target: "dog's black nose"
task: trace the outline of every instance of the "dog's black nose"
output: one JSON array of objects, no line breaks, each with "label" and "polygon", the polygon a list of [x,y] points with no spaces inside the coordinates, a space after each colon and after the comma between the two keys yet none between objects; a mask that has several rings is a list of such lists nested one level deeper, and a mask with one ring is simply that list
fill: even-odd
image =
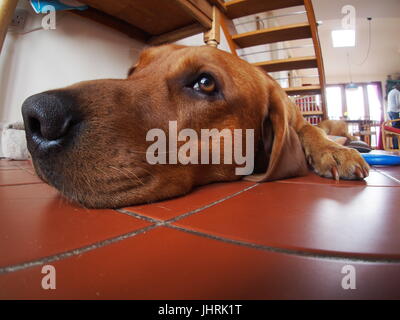
[{"label": "dog's black nose", "polygon": [[78,122],[72,111],[73,102],[70,96],[64,93],[50,91],[34,95],[26,99],[22,107],[22,113],[25,126],[28,147],[31,152],[38,150],[47,151],[61,147],[70,137],[70,133],[72,126]]}]

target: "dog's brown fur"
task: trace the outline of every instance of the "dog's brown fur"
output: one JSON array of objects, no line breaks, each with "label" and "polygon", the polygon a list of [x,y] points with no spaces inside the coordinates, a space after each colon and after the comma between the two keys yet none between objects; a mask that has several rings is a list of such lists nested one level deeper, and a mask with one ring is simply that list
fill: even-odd
[{"label": "dog's brown fur", "polygon": [[345,137],[351,141],[353,141],[357,140],[357,138],[349,134],[348,129],[348,127],[345,121],[339,120],[324,120],[319,123],[318,126],[319,127],[323,130],[324,130],[327,135],[340,136]]},{"label": "dog's brown fur", "polygon": [[[367,176],[369,167],[355,150],[343,147],[327,139],[323,130],[308,124],[280,86],[261,70],[230,54],[211,47],[189,47],[174,45],[147,48],[126,80],[100,80],[83,82],[58,90],[75,98],[77,111],[85,119],[79,137],[68,151],[51,159],[40,159],[33,154],[33,162],[40,177],[57,188],[67,197],[89,207],[119,207],[159,200],[188,193],[193,187],[219,181],[231,181],[243,178],[235,174],[236,164],[184,165],[149,165],[144,157],[149,143],[145,138],[149,129],[159,128],[168,133],[168,120],[177,120],[179,130],[190,127],[199,133],[201,128],[255,129],[255,142],[259,141],[257,152],[256,173],[245,178],[254,181],[266,181],[302,175],[307,171],[306,158],[320,176],[333,178],[359,179]],[[185,85],[203,72],[211,73],[220,85],[221,98],[211,99],[195,97]]]}]

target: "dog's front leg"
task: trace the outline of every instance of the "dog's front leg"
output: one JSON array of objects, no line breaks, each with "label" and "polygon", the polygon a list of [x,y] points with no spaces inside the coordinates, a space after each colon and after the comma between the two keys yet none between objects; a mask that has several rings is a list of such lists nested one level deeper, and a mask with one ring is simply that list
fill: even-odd
[{"label": "dog's front leg", "polygon": [[336,179],[334,180],[345,179],[362,179],[368,176],[369,172],[369,166],[362,157],[356,150],[342,146],[328,139],[325,132],[321,129],[313,126],[305,122],[304,125],[297,132],[301,141],[307,160],[314,169],[315,172],[321,176]]}]

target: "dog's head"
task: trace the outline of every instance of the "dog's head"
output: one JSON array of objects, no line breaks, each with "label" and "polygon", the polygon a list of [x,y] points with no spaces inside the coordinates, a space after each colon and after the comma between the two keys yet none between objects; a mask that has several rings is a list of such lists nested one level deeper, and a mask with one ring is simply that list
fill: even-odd
[{"label": "dog's head", "polygon": [[[297,175],[305,166],[299,141],[290,125],[289,99],[276,83],[259,69],[230,54],[211,47],[189,47],[173,45],[165,45],[144,50],[135,66],[130,69],[127,79],[110,79],[81,82],[65,88],[49,91],[29,97],[24,103],[22,109],[29,149],[37,173],[44,181],[57,188],[63,195],[88,207],[118,207],[163,199],[187,193],[194,186],[217,181],[230,181],[242,178],[234,169],[241,166],[233,159],[232,163],[222,161],[218,164],[174,163],[159,164],[150,163],[146,156],[156,139],[149,139],[148,133],[155,128],[166,133],[167,149],[158,148],[154,154],[160,158],[165,151],[167,160],[171,157],[169,146],[176,139],[178,148],[185,143],[185,139],[177,139],[170,134],[170,122],[176,123],[176,133],[186,128],[197,134],[190,142],[197,142],[198,152],[204,143],[200,138],[202,129],[214,129],[237,133],[236,129],[254,129],[256,171],[248,179],[258,181],[275,179]],[[225,148],[223,142],[219,150],[220,158],[224,159]],[[233,139],[233,149],[240,139]],[[246,143],[244,135],[241,142]],[[212,152],[212,143],[208,147]]]}]

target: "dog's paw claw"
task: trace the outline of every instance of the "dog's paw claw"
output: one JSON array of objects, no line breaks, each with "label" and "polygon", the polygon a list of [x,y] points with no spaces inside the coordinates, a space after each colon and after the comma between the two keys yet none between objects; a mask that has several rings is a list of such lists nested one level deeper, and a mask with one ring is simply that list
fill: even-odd
[{"label": "dog's paw claw", "polygon": [[359,179],[363,179],[364,177],[363,173],[362,173],[360,168],[358,167],[356,167],[354,172],[357,178],[358,177]]},{"label": "dog's paw claw", "polygon": [[331,178],[337,181],[340,179],[361,180],[365,178],[369,175],[369,166],[356,150],[344,147],[336,147],[329,146],[324,150],[320,150],[310,156],[308,160],[312,165],[316,173],[324,177]]},{"label": "dog's paw claw", "polygon": [[332,167],[331,172],[332,176],[334,180],[339,181],[340,178],[337,167]]}]

